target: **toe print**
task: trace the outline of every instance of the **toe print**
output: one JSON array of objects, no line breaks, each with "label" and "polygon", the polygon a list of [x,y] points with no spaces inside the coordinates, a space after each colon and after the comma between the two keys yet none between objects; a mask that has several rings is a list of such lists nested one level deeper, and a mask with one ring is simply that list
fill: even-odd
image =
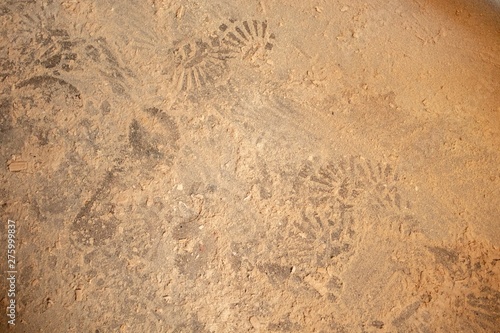
[{"label": "toe print", "polygon": [[241,21],[231,20],[227,23],[224,23],[219,26],[219,38],[218,42],[221,48],[226,49],[237,57],[247,61],[266,60],[268,53],[273,49],[275,37],[274,33],[271,34],[267,21],[249,20]]}]

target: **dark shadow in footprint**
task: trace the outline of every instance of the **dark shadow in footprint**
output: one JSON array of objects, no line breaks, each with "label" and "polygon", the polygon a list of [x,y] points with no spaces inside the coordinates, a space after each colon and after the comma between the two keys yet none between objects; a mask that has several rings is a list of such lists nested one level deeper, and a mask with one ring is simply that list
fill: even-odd
[{"label": "dark shadow in footprint", "polygon": [[58,92],[62,89],[66,90],[66,97],[75,100],[81,100],[81,94],[79,90],[73,85],[69,83],[62,79],[46,75],[41,75],[39,76],[35,76],[21,82],[16,86],[18,89],[27,87],[38,88],[42,90],[42,93],[45,98],[46,102],[51,102],[54,94]]},{"label": "dark shadow in footprint", "polygon": [[160,159],[164,157],[164,154],[160,151],[158,147],[159,143],[157,138],[155,138],[142,126],[139,123],[135,118],[129,126],[129,142],[133,150],[134,157],[140,158],[144,157],[147,158]]},{"label": "dark shadow in footprint", "polygon": [[114,172],[111,171],[107,173],[100,186],[94,193],[90,199],[85,203],[76,216],[71,227],[72,235],[72,239],[76,245],[93,246],[102,246],[114,236],[119,222],[114,216],[114,208],[113,204],[109,202],[109,196],[114,180]]},{"label": "dark shadow in footprint", "polygon": [[148,117],[142,120],[134,119],[129,126],[129,130],[128,137],[130,146],[132,149],[132,155],[135,159],[145,161],[152,167],[161,162],[171,165],[178,149],[178,141],[180,137],[178,126],[174,119],[161,110],[156,108],[148,108],[143,111]]}]

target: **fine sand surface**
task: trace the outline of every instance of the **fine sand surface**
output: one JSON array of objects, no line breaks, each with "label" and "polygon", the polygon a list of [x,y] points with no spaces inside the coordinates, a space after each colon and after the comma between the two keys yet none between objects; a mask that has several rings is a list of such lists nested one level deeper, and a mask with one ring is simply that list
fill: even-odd
[{"label": "fine sand surface", "polygon": [[[229,0],[5,1],[0,6],[0,167],[1,267],[0,300],[3,309],[16,299],[16,326],[8,325],[4,310],[0,319],[0,332],[183,332],[500,332],[500,3],[458,0],[326,1]],[[16,296],[8,297],[8,219],[15,221]]]}]

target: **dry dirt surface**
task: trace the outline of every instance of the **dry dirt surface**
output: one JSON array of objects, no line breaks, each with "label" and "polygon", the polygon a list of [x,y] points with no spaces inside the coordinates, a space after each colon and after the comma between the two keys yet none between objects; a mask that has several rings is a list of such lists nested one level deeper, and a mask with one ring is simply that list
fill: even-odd
[{"label": "dry dirt surface", "polygon": [[[500,3],[477,0],[306,1],[242,0],[3,1],[0,7],[0,162],[1,272],[0,303],[5,310],[13,299],[16,303],[15,326],[2,309],[0,332],[183,332],[500,332]],[[15,221],[15,297],[9,296],[8,263],[8,220]]]}]

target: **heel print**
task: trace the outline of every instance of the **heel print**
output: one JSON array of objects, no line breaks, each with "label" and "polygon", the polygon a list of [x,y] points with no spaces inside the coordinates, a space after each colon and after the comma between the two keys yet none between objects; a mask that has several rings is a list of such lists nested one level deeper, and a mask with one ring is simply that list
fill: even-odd
[{"label": "heel print", "polygon": [[211,44],[201,39],[195,40],[180,44],[173,48],[170,53],[172,57],[172,63],[173,67],[171,79],[171,85],[176,93],[193,91],[201,89],[210,84],[214,83],[225,74],[226,68],[225,58],[213,48]]}]

